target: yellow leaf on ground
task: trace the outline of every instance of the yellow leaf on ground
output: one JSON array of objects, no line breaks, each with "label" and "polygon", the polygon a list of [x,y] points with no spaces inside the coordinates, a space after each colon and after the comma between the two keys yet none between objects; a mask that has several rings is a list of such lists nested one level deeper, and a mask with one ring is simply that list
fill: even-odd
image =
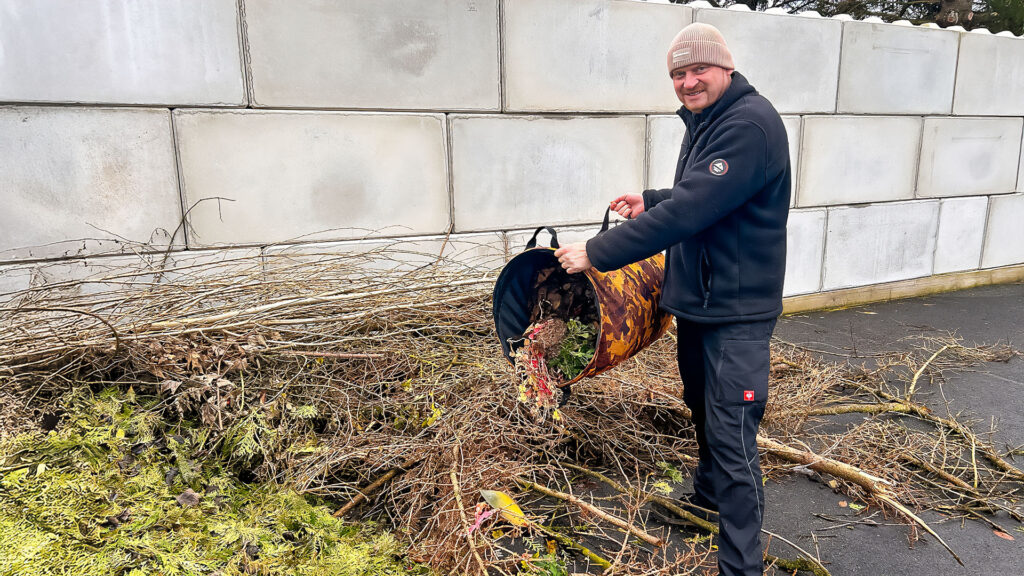
[{"label": "yellow leaf on ground", "polygon": [[502,518],[515,526],[524,526],[528,524],[524,513],[515,501],[503,492],[488,490],[480,490],[481,495],[488,504],[500,512]]}]

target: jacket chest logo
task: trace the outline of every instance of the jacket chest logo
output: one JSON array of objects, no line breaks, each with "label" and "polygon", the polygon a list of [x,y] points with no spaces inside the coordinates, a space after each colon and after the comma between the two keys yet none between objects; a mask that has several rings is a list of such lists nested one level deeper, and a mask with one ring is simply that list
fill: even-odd
[{"label": "jacket chest logo", "polygon": [[729,169],[728,163],[723,159],[716,159],[711,162],[709,166],[709,170],[712,175],[721,176],[727,173]]}]

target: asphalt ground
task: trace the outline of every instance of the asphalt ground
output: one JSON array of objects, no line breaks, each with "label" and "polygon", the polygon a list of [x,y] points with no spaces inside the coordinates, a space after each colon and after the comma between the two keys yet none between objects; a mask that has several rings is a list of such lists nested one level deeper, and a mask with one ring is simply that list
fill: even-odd
[{"label": "asphalt ground", "polygon": [[[877,514],[870,517],[878,526],[862,522],[873,510],[855,512],[839,505],[846,499],[820,482],[796,473],[766,486],[765,528],[811,551],[816,551],[834,576],[885,575],[997,575],[1024,576],[1024,527],[1002,514],[989,517],[1013,537],[1012,541],[997,536],[990,525],[976,520],[963,522],[926,510],[920,514],[965,562],[962,568],[930,535],[910,543],[908,526]],[[870,366],[875,354],[911,350],[921,345],[921,337],[958,335],[966,346],[1006,344],[1019,351],[1024,350],[1024,283],[987,287],[832,311],[804,313],[782,317],[776,327],[775,338],[811,349],[822,359]],[[962,421],[973,421],[975,431],[991,431],[991,440],[999,450],[1024,446],[1024,357],[1018,355],[1005,362],[991,362],[946,374],[941,388],[919,385],[914,397],[942,415],[948,409]],[[785,546],[771,545],[771,551],[781,556],[794,556]],[[1024,468],[1024,458],[1017,456],[1016,465]],[[848,423],[865,416],[848,415]]]}]

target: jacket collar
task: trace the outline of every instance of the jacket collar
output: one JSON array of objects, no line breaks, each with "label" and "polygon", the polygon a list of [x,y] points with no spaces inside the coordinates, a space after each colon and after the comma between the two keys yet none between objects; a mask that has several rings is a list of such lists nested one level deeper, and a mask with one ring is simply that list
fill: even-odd
[{"label": "jacket collar", "polygon": [[743,75],[735,70],[732,75],[732,80],[729,87],[719,100],[697,115],[682,106],[677,112],[686,125],[688,131],[693,131],[702,124],[711,122],[720,116],[733,104],[742,97],[748,94],[756,93],[756,89],[751,85]]}]

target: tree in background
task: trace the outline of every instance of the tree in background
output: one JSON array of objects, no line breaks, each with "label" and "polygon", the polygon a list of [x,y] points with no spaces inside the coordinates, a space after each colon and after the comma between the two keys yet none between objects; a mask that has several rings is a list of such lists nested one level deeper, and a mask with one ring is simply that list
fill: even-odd
[{"label": "tree in background", "polygon": [[[1024,35],[1024,0],[800,0],[709,0],[715,7],[726,7],[736,4],[745,4],[753,10],[761,11],[771,8],[781,8],[792,13],[813,10],[826,17],[847,13],[858,20],[870,16],[877,16],[888,22],[899,20],[908,20],[915,24],[933,22],[942,27],[958,25],[966,29],[987,28],[994,33],[1007,30],[1017,35]],[[671,0],[676,3],[684,3],[688,0]]]}]

